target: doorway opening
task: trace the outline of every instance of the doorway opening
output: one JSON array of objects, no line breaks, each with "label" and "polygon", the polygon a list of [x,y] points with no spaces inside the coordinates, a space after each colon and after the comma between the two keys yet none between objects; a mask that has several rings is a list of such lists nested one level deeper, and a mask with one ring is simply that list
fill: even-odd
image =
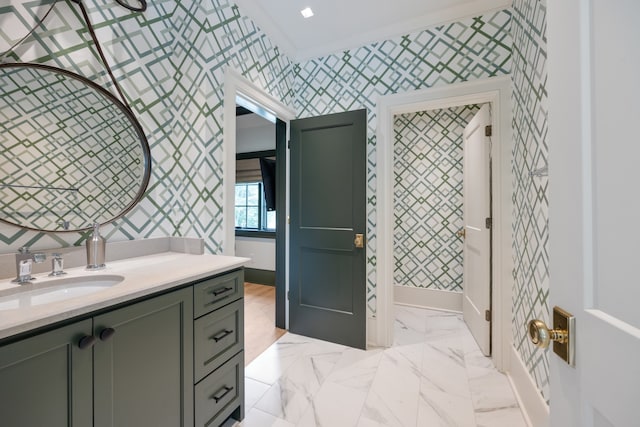
[{"label": "doorway opening", "polygon": [[[223,163],[224,189],[222,222],[224,231],[223,254],[232,256],[239,252],[250,251],[243,255],[252,258],[254,266],[249,278],[254,281],[273,282],[275,298],[270,297],[267,301],[275,306],[274,325],[282,330],[287,328],[287,309],[286,298],[287,280],[286,273],[287,255],[286,251],[287,241],[288,190],[286,181],[288,160],[286,146],[288,123],[294,116],[293,111],[233,70],[228,68],[225,76],[224,137],[224,159]],[[254,167],[250,164],[261,164],[260,158],[275,161],[275,170],[268,179],[272,191],[271,198],[265,190],[267,183],[263,181],[261,166]],[[259,313],[270,309],[262,304],[265,293],[252,288],[252,293],[247,302],[255,303]],[[255,135],[256,131],[273,135],[268,138],[269,147]],[[238,125],[236,116],[238,111],[247,123]],[[246,172],[251,176],[237,180],[236,173]],[[249,160],[238,167],[240,160]],[[269,175],[268,164],[264,172]],[[243,133],[242,126],[249,132]],[[248,164],[247,170],[241,171]],[[271,237],[272,243],[265,236]]]},{"label": "doorway opening", "polygon": [[490,218],[490,159],[487,152],[491,137],[485,134],[490,121],[489,105],[470,104],[394,115],[394,161],[393,252],[395,303],[405,305],[464,313],[464,320],[485,354],[490,355],[490,320],[485,319],[485,313],[490,311],[490,232],[484,218]]},{"label": "doorway opening", "polygon": [[[377,176],[378,182],[377,199],[378,203],[377,234],[377,308],[373,338],[378,345],[387,346],[393,344],[396,292],[394,281],[394,200],[394,133],[393,118],[397,115],[419,111],[427,111],[478,104],[490,104],[492,112],[491,124],[493,131],[490,150],[492,161],[491,185],[493,189],[491,203],[493,253],[491,264],[492,293],[491,298],[491,334],[493,342],[493,362],[500,371],[508,369],[511,322],[510,315],[512,271],[511,248],[511,175],[510,170],[511,132],[511,117],[509,109],[511,92],[511,81],[506,76],[450,85],[402,94],[382,96],[378,104],[378,153]],[[451,300],[442,302],[449,305]]]},{"label": "doorway opening", "polygon": [[235,256],[249,258],[244,271],[245,364],[249,363],[284,334],[285,330],[276,326],[276,278],[277,214],[275,201],[278,194],[275,176],[277,159],[276,152],[276,118],[259,107],[238,96],[236,103],[236,171],[235,194]]}]

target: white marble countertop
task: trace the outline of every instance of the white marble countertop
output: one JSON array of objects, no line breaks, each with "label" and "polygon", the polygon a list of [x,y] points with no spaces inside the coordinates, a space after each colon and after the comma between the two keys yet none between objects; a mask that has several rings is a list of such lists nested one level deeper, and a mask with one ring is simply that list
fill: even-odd
[{"label": "white marble countertop", "polygon": [[65,269],[66,275],[54,278],[45,274],[35,274],[36,279],[32,285],[19,285],[11,283],[10,279],[0,280],[0,298],[23,290],[29,290],[23,286],[36,288],[50,286],[57,280],[80,280],[84,277],[97,276],[123,276],[124,280],[117,284],[94,293],[47,304],[0,310],[0,339],[2,339],[61,321],[86,314],[138,298],[174,288],[184,284],[238,268],[244,265],[250,259],[215,255],[195,255],[173,252],[168,252],[116,261],[109,262],[104,269],[89,272],[83,267]]}]

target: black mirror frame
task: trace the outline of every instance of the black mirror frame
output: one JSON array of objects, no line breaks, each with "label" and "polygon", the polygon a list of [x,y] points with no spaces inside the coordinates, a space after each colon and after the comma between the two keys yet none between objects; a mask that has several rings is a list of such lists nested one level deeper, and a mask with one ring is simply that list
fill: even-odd
[{"label": "black mirror frame", "polygon": [[[25,67],[39,69],[64,75],[77,80],[95,90],[113,103],[130,121],[137,135],[143,151],[144,171],[141,184],[137,193],[130,203],[115,217],[100,223],[107,224],[117,220],[133,209],[140,201],[144,196],[149,184],[152,162],[150,148],[148,141],[139,122],[133,113],[131,109],[110,92],[87,78],[72,72],[59,68],[43,64],[27,63],[5,63],[0,65],[0,69]],[[92,224],[88,224],[86,228],[75,229],[71,230],[47,230],[39,229],[18,224],[0,218],[0,222],[11,225],[34,231],[50,233],[69,232],[83,232],[92,228]]]},{"label": "black mirror frame", "polygon": [[147,5],[146,0],[138,0],[141,5],[142,6],[138,7],[131,6],[127,4],[122,0],[115,0],[117,3],[129,10],[136,12],[142,12],[146,11],[147,7]]}]

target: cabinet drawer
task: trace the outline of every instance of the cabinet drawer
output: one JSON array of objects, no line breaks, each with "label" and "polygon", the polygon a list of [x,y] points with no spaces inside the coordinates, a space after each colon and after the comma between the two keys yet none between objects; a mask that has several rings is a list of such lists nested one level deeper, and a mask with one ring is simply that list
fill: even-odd
[{"label": "cabinet drawer", "polygon": [[232,356],[242,350],[244,343],[244,298],[221,308],[194,321],[194,335],[195,379],[196,383]]},{"label": "cabinet drawer", "polygon": [[244,352],[240,353],[227,362],[196,385],[195,390],[195,426],[218,426],[235,411],[234,417],[240,420],[244,417]]},{"label": "cabinet drawer", "polygon": [[194,318],[197,318],[237,299],[243,297],[243,290],[244,274],[243,270],[239,270],[227,274],[203,281],[194,285]]}]

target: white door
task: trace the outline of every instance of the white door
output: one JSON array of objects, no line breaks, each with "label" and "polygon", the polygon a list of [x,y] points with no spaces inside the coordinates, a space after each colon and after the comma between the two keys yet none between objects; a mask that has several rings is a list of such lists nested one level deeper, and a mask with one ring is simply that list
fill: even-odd
[{"label": "white door", "polygon": [[490,138],[485,136],[485,129],[491,122],[489,104],[484,104],[464,130],[463,153],[463,213],[464,220],[463,279],[463,313],[464,319],[483,353],[488,356],[491,352],[490,343],[490,323],[486,314],[490,309],[490,267],[491,231],[486,221],[491,217],[490,192]]},{"label": "white door", "polygon": [[565,0],[548,2],[549,181],[550,189],[549,227],[550,237],[550,303],[574,314],[576,318],[575,351],[575,367],[569,366],[550,351],[550,410],[552,426],[639,426],[640,377],[640,280],[638,276],[640,229],[638,222],[640,215],[640,139],[638,135],[638,122],[640,118],[640,29],[637,20],[640,15],[640,3],[636,0]]}]

